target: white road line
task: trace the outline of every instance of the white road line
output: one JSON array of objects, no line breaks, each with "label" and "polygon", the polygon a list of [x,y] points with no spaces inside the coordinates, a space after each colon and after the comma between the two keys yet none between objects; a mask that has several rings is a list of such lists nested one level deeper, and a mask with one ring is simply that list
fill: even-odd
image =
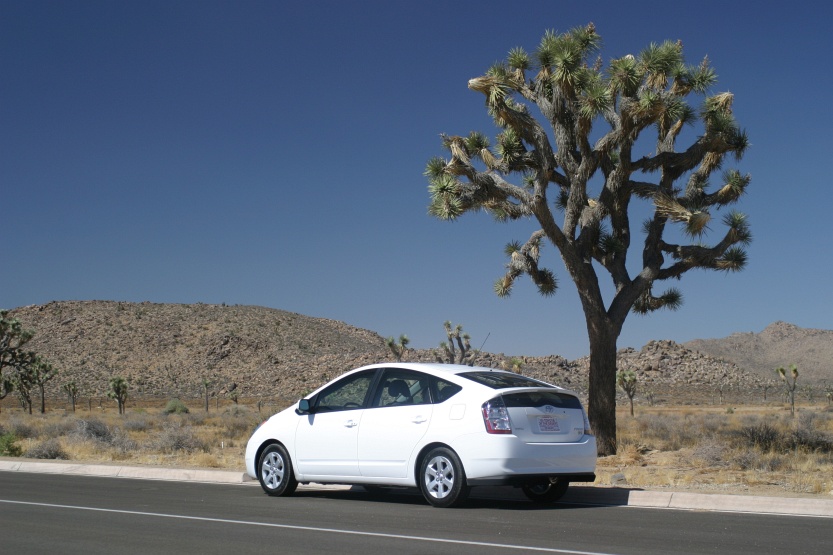
[{"label": "white road line", "polygon": [[78,506],[8,500],[0,499],[0,503],[62,509],[68,509],[155,517],[221,523],[244,525],[329,533],[418,541],[487,547],[504,549],[521,550],[572,555],[615,555],[608,553],[592,552],[552,548],[460,540],[368,532],[295,525],[237,520],[169,514]]}]

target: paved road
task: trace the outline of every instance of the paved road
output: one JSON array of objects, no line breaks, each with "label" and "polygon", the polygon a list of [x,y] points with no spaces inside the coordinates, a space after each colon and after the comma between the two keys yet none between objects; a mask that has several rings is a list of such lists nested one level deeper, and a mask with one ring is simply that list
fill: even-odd
[{"label": "paved road", "polygon": [[365,554],[369,553],[482,555],[515,553],[660,554],[812,554],[829,553],[833,544],[833,526],[829,519],[821,518],[568,505],[541,507],[516,499],[472,498],[464,508],[445,510],[429,507],[419,496],[399,493],[374,496],[361,491],[330,490],[301,492],[292,498],[269,498],[255,485],[227,485],[0,472],[0,545],[4,553],[189,553],[220,553]]}]

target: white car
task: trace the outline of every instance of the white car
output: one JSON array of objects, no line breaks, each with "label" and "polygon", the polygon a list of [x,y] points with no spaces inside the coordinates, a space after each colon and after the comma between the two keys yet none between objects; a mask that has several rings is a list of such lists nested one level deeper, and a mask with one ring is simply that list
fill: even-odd
[{"label": "white car", "polygon": [[584,410],[575,392],[510,372],[486,368],[443,364],[388,363],[366,366],[347,373],[325,385],[292,406],[272,416],[255,431],[248,443],[245,456],[247,474],[257,479],[268,495],[291,495],[299,483],[360,484],[371,490],[378,486],[419,487],[426,500],[435,507],[450,507],[464,501],[473,485],[511,485],[522,488],[527,497],[536,502],[554,501],[564,495],[570,482],[594,482],[597,448]]}]

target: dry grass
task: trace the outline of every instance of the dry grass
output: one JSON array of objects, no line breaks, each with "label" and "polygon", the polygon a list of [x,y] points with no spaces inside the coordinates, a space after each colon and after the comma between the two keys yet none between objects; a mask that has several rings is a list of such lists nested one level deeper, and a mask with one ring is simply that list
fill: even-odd
[{"label": "dry grass", "polygon": [[[642,408],[633,419],[624,411],[618,415],[619,452],[615,456],[598,459],[597,484],[643,488],[771,495],[828,495],[833,493],[833,413],[825,407],[801,407],[795,418],[781,408],[745,406],[728,410],[724,407],[670,407]],[[207,414],[200,403],[194,400],[188,414],[165,414],[165,402],[129,409],[122,417],[109,407],[67,413],[55,411],[42,415],[30,415],[6,407],[0,415],[0,436],[12,434],[19,454],[33,458],[60,458],[83,462],[162,465],[179,467],[242,470],[246,441],[256,425],[280,407],[263,408],[260,413],[256,405],[213,406]]]},{"label": "dry grass", "polygon": [[84,462],[117,462],[121,463],[162,465],[192,468],[213,468],[242,470],[245,446],[249,436],[259,422],[265,419],[267,413],[259,414],[256,407],[231,405],[217,409],[213,406],[211,412],[193,411],[187,414],[167,414],[159,407],[128,409],[126,415],[118,415],[116,410],[107,409],[79,410],[75,413],[49,412],[44,415],[30,415],[6,408],[0,416],[0,434],[13,434],[16,445],[23,454],[35,458],[57,458],[38,454],[50,454],[43,446],[55,448],[57,443],[64,456],[59,458]]},{"label": "dry grass", "polygon": [[833,413],[825,408],[802,407],[793,419],[788,412],[767,407],[717,408],[718,407],[642,409],[634,419],[623,412],[619,416],[618,436],[620,448],[616,456],[599,458],[597,485],[613,484],[652,489],[662,488],[729,493],[751,493],[765,495],[804,495],[833,494]]}]

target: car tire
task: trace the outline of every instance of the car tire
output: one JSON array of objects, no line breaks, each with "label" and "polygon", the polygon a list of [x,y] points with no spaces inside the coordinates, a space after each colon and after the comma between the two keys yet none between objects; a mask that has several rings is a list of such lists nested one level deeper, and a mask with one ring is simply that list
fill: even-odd
[{"label": "car tire", "polygon": [[522,485],[522,490],[526,497],[532,501],[538,503],[548,503],[558,501],[566,492],[569,485],[569,481],[559,478],[554,478],[547,482]]},{"label": "car tire", "polygon": [[283,446],[278,444],[272,444],[263,451],[258,464],[258,477],[261,487],[270,496],[285,496],[290,495],[296,490],[298,483],[294,476],[291,460]]},{"label": "car tire", "polygon": [[419,467],[418,480],[421,492],[427,501],[434,507],[445,508],[460,505],[468,496],[470,488],[466,483],[466,478],[462,463],[454,451],[443,446],[430,450],[423,458]]}]

